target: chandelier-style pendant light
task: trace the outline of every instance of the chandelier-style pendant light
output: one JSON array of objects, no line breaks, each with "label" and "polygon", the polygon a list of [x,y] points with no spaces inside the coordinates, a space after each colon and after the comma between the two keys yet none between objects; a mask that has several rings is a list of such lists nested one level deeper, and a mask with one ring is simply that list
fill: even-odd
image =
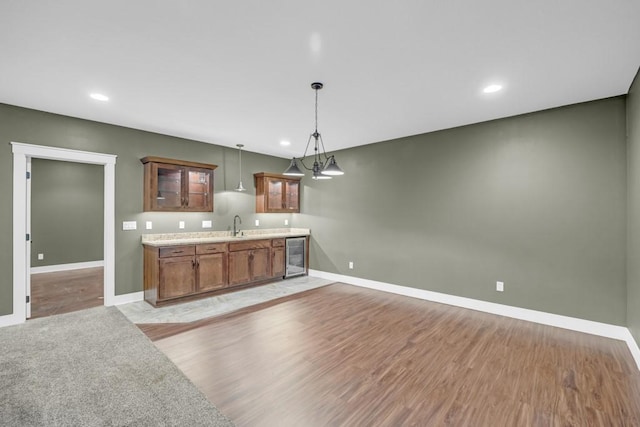
[{"label": "chandelier-style pendant light", "polygon": [[[319,82],[315,82],[310,85],[315,91],[315,130],[309,137],[303,156],[297,159],[293,158],[290,165],[284,173],[284,175],[297,176],[304,176],[304,174],[298,166],[298,162],[306,169],[313,172],[312,178],[316,180],[323,179],[330,179],[334,176],[344,175],[344,171],[338,166],[334,155],[327,156],[321,135],[318,131],[318,90],[323,89],[323,84]],[[314,145],[313,166],[310,168],[305,165],[304,160],[307,155],[307,151],[312,138],[314,139]]]},{"label": "chandelier-style pendant light", "polygon": [[235,191],[241,192],[246,191],[246,187],[245,189],[242,182],[242,165],[241,154],[242,148],[245,146],[242,144],[235,144],[238,148],[239,156],[239,183]]}]

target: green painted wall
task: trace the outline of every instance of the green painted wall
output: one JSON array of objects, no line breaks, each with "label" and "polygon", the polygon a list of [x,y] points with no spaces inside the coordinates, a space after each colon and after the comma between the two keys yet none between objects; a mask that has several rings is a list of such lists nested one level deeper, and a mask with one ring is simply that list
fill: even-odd
[{"label": "green painted wall", "polygon": [[[145,220],[153,221],[153,233],[189,231],[202,231],[201,224],[202,219],[213,219],[213,230],[227,230],[232,224],[232,218],[237,213],[243,218],[243,229],[254,229],[254,219],[260,219],[260,228],[282,227],[284,218],[289,218],[291,227],[300,225],[295,214],[255,214],[255,190],[252,176],[254,172],[282,172],[290,162],[284,159],[252,153],[248,151],[243,152],[243,183],[250,190],[244,194],[233,191],[238,182],[238,159],[237,150],[214,145],[126,128],[0,104],[0,193],[6,202],[0,204],[0,269],[0,316],[12,313],[12,190],[12,158],[10,141],[66,148],[117,155],[116,172],[116,198],[115,202],[116,230],[115,240],[116,246],[116,296],[142,290],[142,253],[140,240]],[[215,174],[215,213],[142,213],[143,167],[138,159],[149,155],[204,162],[218,165]],[[138,231],[122,231],[122,223],[125,219],[138,221]],[[177,223],[181,220],[186,221],[186,228],[179,231]],[[251,142],[246,142],[246,149],[251,151]]]},{"label": "green painted wall", "polygon": [[[303,180],[302,214],[288,216],[292,225],[312,228],[311,268],[407,286],[620,325],[627,323],[626,246],[626,98],[618,97],[339,151],[336,156],[347,174],[329,181]],[[252,173],[259,171],[280,172],[288,165],[288,160],[243,152],[243,181],[251,190],[244,195],[231,191],[237,183],[237,151],[228,148],[0,104],[0,176],[0,193],[10,200],[12,175],[10,141],[56,146],[118,155],[116,167],[116,295],[142,290],[142,253],[139,242],[144,220],[154,221],[154,232],[178,232],[177,221],[187,220],[187,231],[198,231],[201,219],[214,219],[214,230],[228,229],[236,212],[243,217],[245,228],[251,228],[256,217],[264,228],[282,226],[283,214],[255,214]],[[215,214],[142,213],[142,166],[138,159],[148,154],[217,164]],[[11,274],[0,275],[0,314],[11,313]],[[0,204],[0,234],[11,236],[11,203]],[[11,272],[11,238],[5,238],[0,251],[0,270]],[[121,221],[137,219],[140,229],[132,232],[121,231]],[[505,281],[505,293],[495,292],[495,281]],[[348,270],[348,260],[355,262],[355,270]]]},{"label": "green painted wall", "polygon": [[627,269],[627,325],[636,341],[640,345],[640,83],[638,73],[627,97],[628,154],[628,236]]},{"label": "green painted wall", "polygon": [[[305,181],[301,221],[312,229],[311,268],[319,270],[619,325],[626,325],[626,160],[625,97],[618,97],[359,147],[337,152],[337,159],[346,174],[331,181]],[[505,293],[495,292],[497,280],[505,282]],[[348,261],[354,261],[354,270],[348,270]]]},{"label": "green painted wall", "polygon": [[[32,238],[31,263],[33,267],[103,260],[104,167],[96,165],[38,159],[32,159],[31,198],[31,230]],[[44,260],[37,260],[37,253],[44,254]]]}]

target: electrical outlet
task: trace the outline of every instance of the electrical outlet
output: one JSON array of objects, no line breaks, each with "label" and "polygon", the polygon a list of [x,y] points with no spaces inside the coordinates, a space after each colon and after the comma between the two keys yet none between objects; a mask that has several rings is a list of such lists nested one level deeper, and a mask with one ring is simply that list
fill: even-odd
[{"label": "electrical outlet", "polygon": [[289,223],[288,219],[285,219],[284,221],[284,225],[287,226],[289,225]]},{"label": "electrical outlet", "polygon": [[212,228],[212,220],[203,220],[202,223],[202,228]]},{"label": "electrical outlet", "polygon": [[127,231],[132,230],[136,230],[137,228],[137,222],[135,221],[123,221],[122,225],[122,229]]},{"label": "electrical outlet", "polygon": [[146,221],[145,226],[145,227],[147,230],[151,230],[153,228],[152,221]]},{"label": "electrical outlet", "polygon": [[44,254],[42,253],[38,253],[37,258],[39,260],[44,260]]},{"label": "electrical outlet", "polygon": [[505,291],[504,290],[504,282],[498,281],[496,283],[496,291],[501,292]]},{"label": "electrical outlet", "polygon": [[179,221],[179,229],[184,229],[185,227],[185,221]]},{"label": "electrical outlet", "polygon": [[255,221],[255,225],[256,227],[259,226],[259,221],[257,218]]},{"label": "electrical outlet", "polygon": [[349,261],[349,265],[348,263],[349,269],[354,269],[354,263],[351,261]]}]

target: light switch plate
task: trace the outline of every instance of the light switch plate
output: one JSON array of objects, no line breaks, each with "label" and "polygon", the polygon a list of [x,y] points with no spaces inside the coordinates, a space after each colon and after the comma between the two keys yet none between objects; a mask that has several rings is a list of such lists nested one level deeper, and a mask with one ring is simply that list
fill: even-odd
[{"label": "light switch plate", "polygon": [[136,230],[137,228],[137,222],[135,221],[123,221],[122,225],[122,229],[126,231],[132,230]]},{"label": "light switch plate", "polygon": [[179,221],[179,229],[184,229],[185,227],[185,222],[183,221]]},{"label": "light switch plate", "polygon": [[202,228],[212,228],[212,220],[203,220],[202,223]]},{"label": "light switch plate", "polygon": [[259,221],[257,218],[255,221],[255,226],[259,226]]},{"label": "light switch plate", "polygon": [[152,223],[152,221],[146,221],[145,225],[147,230],[151,230],[153,228]]}]

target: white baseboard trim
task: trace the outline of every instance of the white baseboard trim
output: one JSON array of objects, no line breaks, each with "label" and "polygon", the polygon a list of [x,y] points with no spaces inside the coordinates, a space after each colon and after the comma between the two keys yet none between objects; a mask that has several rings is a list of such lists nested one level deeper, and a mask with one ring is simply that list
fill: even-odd
[{"label": "white baseboard trim", "polygon": [[[121,295],[116,295],[113,300],[113,305],[118,305],[125,304],[133,302],[144,301],[144,291],[140,291]],[[0,328],[4,327],[9,326],[25,323],[25,319],[20,319],[15,313],[10,315],[6,315],[0,316]]]},{"label": "white baseboard trim", "polygon": [[6,315],[0,316],[0,328],[3,327],[15,325],[22,323],[26,322],[25,321],[24,319],[19,319],[19,316],[18,316],[14,314],[9,314],[11,315]]},{"label": "white baseboard trim", "polygon": [[640,370],[640,349],[638,345],[630,331],[627,328],[627,337],[625,340],[632,355],[634,359],[635,360],[639,370]]},{"label": "white baseboard trim", "polygon": [[625,341],[640,371],[640,350],[630,331],[625,327],[544,312],[457,296],[366,279],[309,269],[309,275],[315,277],[391,293],[450,305],[513,318],[532,322]]},{"label": "white baseboard trim", "polygon": [[113,305],[120,305],[135,302],[144,301],[144,291],[139,291],[121,295],[116,295],[113,301]]},{"label": "white baseboard trim", "polygon": [[104,267],[104,261],[101,260],[99,261],[82,262],[74,263],[62,264],[45,266],[35,267],[30,267],[30,273],[35,274],[55,272],[75,270],[80,269],[100,267]]}]

